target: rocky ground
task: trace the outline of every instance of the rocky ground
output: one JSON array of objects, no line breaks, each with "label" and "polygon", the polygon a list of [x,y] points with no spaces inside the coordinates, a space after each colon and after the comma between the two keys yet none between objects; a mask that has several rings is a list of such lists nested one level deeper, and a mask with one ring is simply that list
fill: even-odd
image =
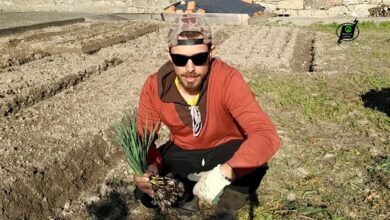
[{"label": "rocky ground", "polygon": [[[140,90],[147,76],[157,70],[167,59],[167,55],[164,51],[167,28],[166,24],[155,22],[113,22],[109,23],[95,22],[89,22],[59,27],[48,28],[0,38],[0,153],[0,219],[136,219],[155,218],[155,214],[138,205],[132,196],[131,173],[115,140],[112,127],[137,106]],[[326,52],[326,48],[334,38],[332,34],[286,26],[256,26],[213,26],[215,40],[217,47],[217,56],[241,70],[248,82],[256,82],[256,70],[277,75],[296,73],[307,74],[319,72],[331,75],[335,70],[328,65],[332,58]],[[289,127],[277,122],[284,144],[275,164],[282,163],[289,151],[286,143],[291,143]],[[307,175],[305,169],[299,166],[299,160],[293,160],[297,169],[297,175]],[[199,214],[198,218],[205,219],[211,216],[210,207],[205,207],[205,211]],[[274,117],[279,112],[269,104],[265,106],[270,115]],[[163,143],[167,138],[167,132],[164,128],[159,143]],[[272,192],[273,186],[269,184],[272,179],[267,179],[265,184]]]}]

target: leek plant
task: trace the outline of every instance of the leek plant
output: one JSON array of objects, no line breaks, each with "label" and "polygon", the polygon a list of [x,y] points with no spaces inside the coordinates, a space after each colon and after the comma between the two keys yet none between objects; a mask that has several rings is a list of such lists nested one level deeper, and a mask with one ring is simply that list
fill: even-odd
[{"label": "leek plant", "polygon": [[[147,169],[147,154],[150,147],[153,143],[156,135],[156,127],[152,128],[151,132],[148,131],[148,121],[143,129],[143,133],[141,136],[137,131],[137,112],[133,111],[128,119],[126,119],[124,123],[115,127],[117,140],[121,147],[127,159],[127,161],[131,168],[137,176],[143,176]],[[172,205],[176,202],[178,198],[182,197],[184,193],[184,187],[183,183],[176,179],[171,174],[166,176],[151,176],[150,180],[153,189],[155,193],[153,199],[153,203],[158,205],[163,214],[168,214],[171,210]]]}]

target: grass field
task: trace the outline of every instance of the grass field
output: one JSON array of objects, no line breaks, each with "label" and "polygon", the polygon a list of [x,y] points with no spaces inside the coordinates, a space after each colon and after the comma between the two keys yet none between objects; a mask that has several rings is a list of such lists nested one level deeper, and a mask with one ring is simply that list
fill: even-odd
[{"label": "grass field", "polygon": [[375,24],[371,22],[359,23],[360,37],[352,42],[345,42],[338,46],[335,31],[337,24],[326,25],[320,24],[308,27],[308,29],[327,33],[326,46],[320,72],[304,73],[270,72],[257,69],[248,70],[244,73],[250,76],[250,83],[261,104],[277,126],[283,143],[280,152],[271,162],[269,173],[259,189],[259,204],[254,206],[248,205],[240,211],[240,219],[334,219],[388,219],[390,215],[390,159],[389,155],[390,143],[390,23]]}]

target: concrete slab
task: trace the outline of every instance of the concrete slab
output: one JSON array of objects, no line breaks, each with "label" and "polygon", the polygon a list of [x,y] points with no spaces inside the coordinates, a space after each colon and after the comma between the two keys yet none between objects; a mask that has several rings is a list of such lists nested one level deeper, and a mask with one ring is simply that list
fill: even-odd
[{"label": "concrete slab", "polygon": [[52,26],[60,26],[72,24],[77,23],[83,22],[86,20],[83,18],[75,18],[77,19],[72,19],[56,21],[41,23],[29,25],[13,27],[9,28],[0,29],[0,37],[3,36],[19,33],[28,31],[40,29]]},{"label": "concrete slab", "polygon": [[[204,17],[207,22],[211,24],[227,24],[244,25],[248,24],[249,16],[248,14],[233,14],[213,13],[207,13],[203,14],[198,15]],[[173,21],[175,17],[180,16],[180,14],[168,13],[147,13],[143,14],[129,13],[120,13],[114,15],[131,20],[156,20],[172,22]]]},{"label": "concrete slab", "polygon": [[[208,13],[204,14],[198,15],[203,17],[209,24],[227,24],[244,25],[248,24],[249,16],[248,14],[232,14],[212,13]],[[180,16],[180,14],[163,14],[164,21],[168,21],[171,22],[178,16]]]},{"label": "concrete slab", "polygon": [[88,16],[84,19],[87,21],[119,21],[128,20],[128,19],[118,16],[114,14],[98,14],[100,15]]},{"label": "concrete slab", "polygon": [[262,16],[253,16],[248,19],[248,24],[251,24],[249,25],[255,24],[264,23],[268,21],[268,19],[273,17],[275,16],[269,15],[264,15]]},{"label": "concrete slab", "polygon": [[74,13],[54,12],[0,12],[0,29],[15,27],[31,25],[44,23],[56,21],[67,20],[87,17],[88,16],[96,15],[96,13]]},{"label": "concrete slab", "polygon": [[117,13],[113,14],[109,14],[92,16],[86,17],[86,21],[105,20],[118,20],[116,19],[125,20],[130,20],[143,21],[158,20],[162,20],[161,17],[162,16],[158,13]]}]

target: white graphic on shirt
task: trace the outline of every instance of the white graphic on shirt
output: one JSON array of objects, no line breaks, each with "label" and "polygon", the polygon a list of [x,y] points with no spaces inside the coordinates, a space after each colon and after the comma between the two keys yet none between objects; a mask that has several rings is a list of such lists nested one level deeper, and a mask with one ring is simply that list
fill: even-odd
[{"label": "white graphic on shirt", "polygon": [[199,135],[202,128],[202,124],[200,111],[199,110],[199,106],[190,106],[190,111],[192,119],[192,122],[193,134],[196,138]]}]

